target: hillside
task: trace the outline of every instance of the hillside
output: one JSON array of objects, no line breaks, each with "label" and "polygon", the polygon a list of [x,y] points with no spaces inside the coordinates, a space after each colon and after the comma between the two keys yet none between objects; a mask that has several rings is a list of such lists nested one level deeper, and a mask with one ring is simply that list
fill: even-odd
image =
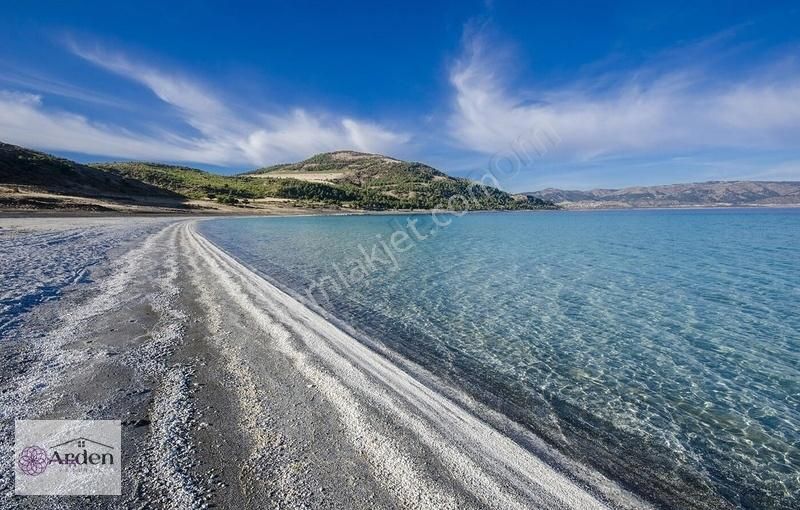
[{"label": "hillside", "polygon": [[326,202],[345,202],[357,199],[345,190],[324,184],[303,182],[299,180],[259,179],[242,176],[225,176],[188,167],[144,162],[120,162],[116,163],[104,163],[93,165],[98,169],[117,175],[141,181],[176,193],[187,198],[215,200],[222,203],[238,203],[245,204],[252,200],[269,198]]},{"label": "hillside", "polygon": [[[455,178],[422,163],[407,162],[380,155],[346,151],[339,151],[317,155],[298,163],[277,165],[249,172],[242,176],[260,179],[294,179],[317,184],[324,184],[337,187],[359,196],[357,202],[360,207],[382,209],[390,208],[409,209],[427,209],[447,207],[448,199],[456,195],[470,198],[470,209],[531,209],[552,208],[553,204],[535,197],[514,196],[494,188],[479,186],[467,179]],[[450,205],[461,208],[460,200],[454,199]]]},{"label": "hillside", "polygon": [[133,179],[100,170],[96,168],[21,147],[0,142],[0,184],[5,192],[0,197],[0,203],[6,204],[17,203],[33,207],[55,205],[58,200],[45,200],[47,194],[108,199],[120,201],[143,200],[153,203],[163,202],[173,204],[182,198],[172,191]]},{"label": "hillside", "polygon": [[713,181],[709,182],[626,188],[622,189],[596,189],[588,191],[564,190],[550,188],[525,194],[553,202],[567,208],[638,208],[663,207],[736,206],[800,205],[800,182],[746,181]]}]

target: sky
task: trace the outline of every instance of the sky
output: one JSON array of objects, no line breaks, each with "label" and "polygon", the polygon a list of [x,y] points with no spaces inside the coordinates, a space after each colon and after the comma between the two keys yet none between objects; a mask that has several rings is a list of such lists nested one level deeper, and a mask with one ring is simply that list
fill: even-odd
[{"label": "sky", "polygon": [[800,180],[800,3],[736,1],[602,2],[418,1],[388,2],[208,2],[0,1],[0,140],[81,161],[144,160],[182,164],[228,174],[272,164],[300,160],[321,152],[350,149],[424,162],[451,174],[490,181],[509,191],[531,191],[549,187],[583,189],[715,180]]}]

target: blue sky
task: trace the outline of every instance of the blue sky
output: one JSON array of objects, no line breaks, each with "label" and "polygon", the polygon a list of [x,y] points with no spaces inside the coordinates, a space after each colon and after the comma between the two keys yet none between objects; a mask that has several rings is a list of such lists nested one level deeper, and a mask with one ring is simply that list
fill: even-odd
[{"label": "blue sky", "polygon": [[425,162],[450,173],[478,178],[491,170],[504,190],[521,191],[553,186],[580,189],[723,179],[798,180],[800,174],[800,8],[796,2],[496,2],[398,2],[380,7],[374,2],[190,2],[140,2],[110,6],[108,2],[3,2],[0,23],[0,140],[86,161],[136,159],[183,163],[225,173],[301,159],[322,151],[354,149]]}]

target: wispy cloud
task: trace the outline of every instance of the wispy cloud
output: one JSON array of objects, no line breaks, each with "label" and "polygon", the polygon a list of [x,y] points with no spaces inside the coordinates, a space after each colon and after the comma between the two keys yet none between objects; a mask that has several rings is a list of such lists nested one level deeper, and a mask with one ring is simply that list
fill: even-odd
[{"label": "wispy cloud", "polygon": [[463,53],[451,70],[450,80],[454,90],[454,108],[449,120],[450,136],[462,147],[485,153],[503,151],[521,135],[536,129],[553,129],[560,138],[560,143],[550,157],[576,161],[619,155],[644,154],[662,155],[684,151],[727,148],[769,150],[792,147],[800,137],[800,74],[796,67],[775,65],[766,72],[762,68],[732,79],[715,79],[713,69],[691,68],[665,68],[655,65],[617,74],[610,85],[607,75],[602,88],[592,86],[591,77],[577,80],[566,86],[535,91],[511,90],[504,73],[513,68],[513,64],[498,62],[498,51],[477,33],[465,38]]},{"label": "wispy cloud", "polygon": [[374,122],[320,113],[313,113],[299,107],[277,112],[263,112],[239,111],[227,105],[223,98],[197,80],[138,62],[121,53],[110,52],[100,48],[88,48],[69,41],[68,47],[74,54],[99,67],[145,86],[185,123],[186,129],[176,131],[154,126],[149,132],[131,131],[120,125],[112,125],[96,122],[84,116],[47,107],[45,97],[6,91],[0,94],[0,139],[49,150],[66,151],[113,157],[189,162],[220,165],[258,165],[301,158],[319,152],[348,148],[371,152],[390,152],[409,140],[409,135],[393,131]]},{"label": "wispy cloud", "polygon": [[114,108],[131,110],[132,106],[126,102],[115,99],[84,88],[75,86],[42,74],[13,67],[0,62],[0,86],[19,88],[26,90],[34,90],[41,94],[46,94]]}]

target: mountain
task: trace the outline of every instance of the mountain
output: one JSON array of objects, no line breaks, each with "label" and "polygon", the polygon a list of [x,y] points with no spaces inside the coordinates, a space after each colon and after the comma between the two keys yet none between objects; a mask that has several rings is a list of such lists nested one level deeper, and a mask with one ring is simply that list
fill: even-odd
[{"label": "mountain", "polygon": [[710,181],[709,182],[639,187],[632,187],[621,189],[596,189],[588,191],[564,190],[550,188],[534,192],[525,193],[525,195],[551,201],[563,207],[584,209],[597,208],[637,208],[670,207],[800,205],[800,181]]},{"label": "mountain", "polygon": [[353,203],[359,207],[371,209],[405,209],[460,208],[464,206],[460,197],[468,197],[470,209],[532,209],[555,208],[551,202],[534,197],[516,196],[491,187],[480,186],[470,180],[452,177],[423,163],[401,161],[387,156],[349,151],[339,151],[319,154],[298,163],[276,165],[256,170],[242,175],[251,178],[276,180],[287,179],[300,180],[307,183],[330,185],[358,197]]},{"label": "mountain", "polygon": [[[0,184],[4,189],[2,204],[7,204],[15,201],[35,207],[37,199],[44,206],[55,203],[45,198],[46,194],[97,198],[126,201],[138,199],[154,202],[173,202],[181,197],[169,190],[133,179],[100,170],[96,168],[21,147],[0,142]],[[11,196],[12,190],[16,196]]]}]

